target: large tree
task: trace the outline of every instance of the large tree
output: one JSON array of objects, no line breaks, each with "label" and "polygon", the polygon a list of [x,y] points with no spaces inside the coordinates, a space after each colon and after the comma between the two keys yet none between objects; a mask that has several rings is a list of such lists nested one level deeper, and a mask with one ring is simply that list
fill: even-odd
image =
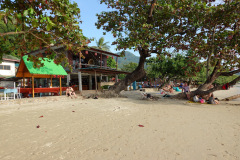
[{"label": "large tree", "polygon": [[[13,50],[17,49],[19,55],[23,56],[30,50],[47,48],[46,54],[48,58],[55,59],[55,62],[59,64],[65,59],[64,53],[59,53],[54,50],[52,46],[55,45],[64,45],[68,49],[70,49],[76,53],[78,53],[87,42],[85,37],[83,36],[82,31],[79,26],[80,10],[76,3],[72,3],[68,0],[14,0],[16,1],[8,0],[0,0],[1,9],[0,7],[0,19],[4,20],[5,24],[8,24],[13,18],[14,22],[13,23],[16,29],[15,31],[9,31],[4,33],[0,33],[0,42],[3,43],[7,40],[10,35],[16,35],[16,41],[21,48],[12,48]],[[31,56],[30,59],[34,61],[38,65],[40,61],[38,58],[40,54],[35,57]],[[2,51],[0,54],[4,54]]]},{"label": "large tree", "polygon": [[[240,13],[239,15],[240,8],[240,4],[239,0],[233,0],[229,1],[224,1],[216,6],[214,4],[207,9],[202,12],[195,13],[195,16],[198,17],[195,21],[197,30],[197,34],[192,36],[186,37],[185,41],[189,42],[187,47],[193,50],[192,58],[198,58],[206,62],[206,81],[195,91],[191,93],[191,96],[196,95],[194,94],[204,95],[208,94],[217,90],[222,90],[222,85],[217,85],[213,88],[209,89],[209,86],[216,81],[219,77],[224,76],[231,76],[239,72],[240,72],[240,45]],[[240,80],[240,76],[236,76],[232,81],[228,81],[229,85],[234,85]],[[214,68],[211,71],[210,68]]]},{"label": "large tree", "polygon": [[[112,43],[117,45],[117,49],[124,50],[128,48],[138,50],[140,55],[140,60],[137,68],[123,80],[118,83],[112,88],[118,93],[126,87],[130,83],[145,76],[144,65],[146,58],[152,55],[151,53],[163,54],[168,55],[165,51],[172,47],[173,47],[177,50],[192,50],[192,57],[201,60],[207,59],[207,64],[216,66],[212,73],[208,78],[205,84],[198,89],[202,94],[206,94],[222,87],[219,86],[206,92],[205,89],[219,76],[230,75],[239,72],[239,18],[239,2],[234,0],[224,2],[218,5],[214,5],[211,3],[215,0],[210,1],[206,0],[197,1],[187,0],[184,1],[174,0],[167,1],[163,0],[144,0],[140,1],[134,0],[130,1],[116,0],[101,0],[101,3],[104,3],[113,9],[113,11],[107,12],[103,12],[98,15],[98,23],[96,23],[97,27],[111,32],[116,39],[116,41]],[[230,66],[236,71],[226,72]],[[231,84],[236,83],[240,78],[236,78]],[[198,70],[193,63],[192,67]],[[213,58],[214,56],[218,56],[218,58]]]},{"label": "large tree", "polygon": [[138,51],[140,55],[140,60],[137,68],[132,73],[127,75],[123,80],[115,84],[112,89],[117,93],[124,89],[130,83],[145,76],[144,64],[147,57],[150,57],[152,53],[163,54],[167,54],[166,50],[172,47],[177,41],[181,40],[187,35],[191,35],[196,33],[196,27],[188,22],[188,18],[194,15],[196,11],[200,12],[205,7],[209,7],[202,1],[195,1],[187,0],[183,1],[173,0],[169,1],[161,0],[144,0],[140,1],[136,0],[101,0],[101,3],[105,3],[109,7],[113,8],[113,11],[107,12],[103,12],[97,15],[98,19],[97,27],[112,33],[115,38],[116,36],[116,41],[111,44],[117,44],[117,49],[122,50],[133,49]]}]

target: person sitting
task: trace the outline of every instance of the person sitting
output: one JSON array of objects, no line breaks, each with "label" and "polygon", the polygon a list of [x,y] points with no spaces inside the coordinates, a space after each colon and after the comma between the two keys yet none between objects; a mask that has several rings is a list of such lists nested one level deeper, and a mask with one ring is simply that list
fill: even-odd
[{"label": "person sitting", "polygon": [[219,100],[216,98],[214,98],[213,93],[212,95],[208,100],[208,104],[219,104]]},{"label": "person sitting", "polygon": [[[210,97],[213,97],[213,92],[212,92],[207,95],[205,97],[206,100],[209,100]],[[212,86],[214,85],[211,85],[207,87],[208,90],[214,87]]]},{"label": "person sitting", "polygon": [[72,97],[73,95],[76,99],[77,97],[75,93],[75,92],[71,86],[68,86],[66,90],[66,96],[70,97],[69,96],[72,98],[74,97]]},{"label": "person sitting", "polygon": [[199,95],[195,95],[193,98],[193,101],[196,102],[200,102],[200,98]]},{"label": "person sitting", "polygon": [[142,99],[152,99],[154,97],[152,95],[145,92],[143,92],[142,95]]},{"label": "person sitting", "polygon": [[165,85],[167,86],[163,87],[163,91],[168,92],[170,92],[171,94],[170,88],[171,90],[171,85]]},{"label": "person sitting", "polygon": [[174,89],[173,91],[173,86],[172,85],[168,85],[169,91],[171,93],[173,93]]}]

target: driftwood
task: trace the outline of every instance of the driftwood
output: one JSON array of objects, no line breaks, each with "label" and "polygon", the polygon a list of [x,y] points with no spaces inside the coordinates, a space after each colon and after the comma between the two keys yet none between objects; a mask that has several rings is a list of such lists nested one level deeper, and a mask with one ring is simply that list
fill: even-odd
[{"label": "driftwood", "polygon": [[240,94],[236,94],[238,95],[231,96],[224,99],[221,100],[223,101],[229,101],[235,99],[240,98]]}]

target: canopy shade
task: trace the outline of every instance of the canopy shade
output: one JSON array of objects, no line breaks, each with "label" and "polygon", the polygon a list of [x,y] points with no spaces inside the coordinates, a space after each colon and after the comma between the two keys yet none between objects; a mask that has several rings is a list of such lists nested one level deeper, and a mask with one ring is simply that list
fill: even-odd
[{"label": "canopy shade", "polygon": [[45,59],[40,62],[44,64],[44,66],[39,68],[34,68],[33,66],[33,62],[27,60],[28,58],[28,56],[26,55],[24,56],[23,56],[20,62],[17,73],[16,72],[16,77],[30,77],[34,76],[36,78],[49,78],[53,75],[59,75],[64,76],[62,75],[67,75],[67,74],[63,67],[60,65],[55,64],[54,61],[47,58],[43,58]]}]

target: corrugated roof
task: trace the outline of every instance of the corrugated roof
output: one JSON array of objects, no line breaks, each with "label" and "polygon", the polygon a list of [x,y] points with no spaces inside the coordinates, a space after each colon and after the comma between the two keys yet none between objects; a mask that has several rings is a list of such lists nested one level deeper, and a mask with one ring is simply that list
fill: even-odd
[{"label": "corrugated roof", "polygon": [[3,54],[2,60],[3,59],[15,60],[19,61],[20,59],[11,55],[9,55]]},{"label": "corrugated roof", "polygon": [[28,58],[28,56],[26,55],[22,57],[23,60],[27,68],[30,73],[31,74],[35,74],[52,75],[67,75],[67,74],[63,67],[60,65],[55,64],[54,61],[47,58],[44,58],[45,61],[41,60],[43,61],[40,62],[44,64],[44,66],[39,68],[34,68],[33,66],[33,62],[27,60]]}]

